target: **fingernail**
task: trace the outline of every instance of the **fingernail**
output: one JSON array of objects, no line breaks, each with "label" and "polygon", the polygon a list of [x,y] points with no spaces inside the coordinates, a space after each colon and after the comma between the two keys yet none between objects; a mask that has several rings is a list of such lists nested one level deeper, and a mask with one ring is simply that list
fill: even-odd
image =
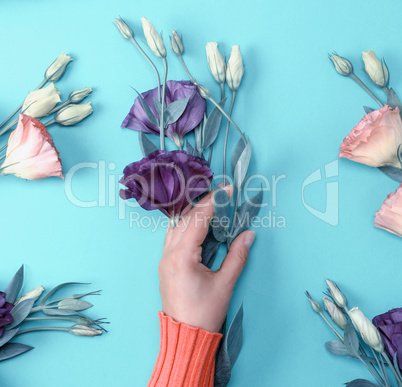
[{"label": "fingernail", "polygon": [[256,231],[248,231],[244,239],[243,243],[247,248],[251,248],[252,245],[254,241],[256,233],[254,232]]}]

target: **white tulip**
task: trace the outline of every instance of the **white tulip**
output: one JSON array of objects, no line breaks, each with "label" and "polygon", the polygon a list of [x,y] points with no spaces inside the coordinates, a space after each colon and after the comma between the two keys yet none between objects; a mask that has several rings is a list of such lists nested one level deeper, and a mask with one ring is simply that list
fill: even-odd
[{"label": "white tulip", "polygon": [[61,78],[69,62],[73,60],[71,56],[68,55],[63,52],[48,68],[45,73],[45,80],[46,78],[49,82],[53,82],[56,81]]},{"label": "white tulip", "polygon": [[347,307],[347,300],[336,284],[328,279],[326,279],[326,282],[328,286],[328,289],[330,293],[332,298],[336,304],[338,306],[343,309]]},{"label": "white tulip", "polygon": [[223,56],[220,52],[218,48],[218,42],[210,42],[206,44],[206,51],[209,70],[215,80],[219,83],[224,83],[225,81],[226,65],[225,60]]},{"label": "white tulip", "polygon": [[329,60],[330,59],[334,66],[336,71],[340,74],[344,76],[348,76],[352,74],[353,72],[353,66],[351,62],[345,58],[344,58],[340,56],[335,53],[334,53],[330,55],[329,56]]},{"label": "white tulip", "polygon": [[333,321],[342,329],[344,330],[347,324],[347,319],[342,311],[331,301],[327,298],[323,296],[323,300],[325,308],[328,313]]},{"label": "white tulip", "polygon": [[116,18],[114,19],[116,27],[118,28],[121,34],[125,39],[130,40],[134,37],[134,34],[132,30],[126,23],[123,19],[119,19]]},{"label": "white tulip", "polygon": [[23,301],[30,299],[34,300],[35,301],[41,296],[44,290],[44,287],[42,286],[38,286],[15,301],[17,302],[14,303],[14,307]]},{"label": "white tulip", "polygon": [[171,33],[172,35],[170,38],[172,51],[178,56],[180,56],[183,54],[184,50],[182,39],[174,29]]},{"label": "white tulip", "polygon": [[86,88],[79,90],[74,91],[70,93],[69,97],[69,101],[73,103],[79,103],[89,95],[92,91],[93,90],[89,87],[86,87]]},{"label": "white tulip", "polygon": [[148,45],[155,55],[161,58],[166,58],[166,49],[162,38],[153,25],[149,21],[149,20],[144,17],[141,18],[144,34]]},{"label": "white tulip", "polygon": [[227,65],[226,76],[226,80],[230,89],[234,91],[238,89],[244,73],[244,68],[240,51],[240,45],[236,45],[232,47],[231,54]]},{"label": "white tulip", "polygon": [[21,112],[25,114],[35,118],[39,118],[47,116],[49,112],[53,109],[58,102],[61,102],[59,95],[60,93],[53,83],[50,83],[47,87],[30,92],[24,101]]},{"label": "white tulip", "polygon": [[360,333],[362,337],[366,344],[367,344],[375,350],[380,353],[384,352],[384,345],[380,334],[376,327],[372,323],[369,319],[365,317],[363,313],[356,307],[353,307],[348,313],[355,327]]},{"label": "white tulip", "polygon": [[91,104],[91,102],[87,102],[82,104],[71,104],[62,109],[55,114],[54,120],[59,124],[65,126],[71,126],[77,124],[91,114],[93,111]]},{"label": "white tulip", "polygon": [[389,72],[384,60],[380,61],[376,56],[373,50],[363,51],[362,56],[364,63],[366,72],[369,76],[373,83],[380,87],[387,87],[389,82]]}]

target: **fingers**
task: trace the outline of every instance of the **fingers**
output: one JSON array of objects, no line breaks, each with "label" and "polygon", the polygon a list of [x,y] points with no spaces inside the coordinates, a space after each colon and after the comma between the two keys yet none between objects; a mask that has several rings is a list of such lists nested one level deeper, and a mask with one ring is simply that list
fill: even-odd
[{"label": "fingers", "polygon": [[[175,233],[185,234],[185,239],[182,241],[187,244],[191,244],[196,246],[200,246],[204,240],[208,232],[210,220],[212,219],[214,210],[213,197],[213,191],[212,191],[198,202],[180,221],[176,228]],[[234,188],[230,185],[226,185],[228,186],[222,187],[228,194],[230,198]]]},{"label": "fingers", "polygon": [[221,267],[217,273],[218,276],[222,278],[223,283],[229,284],[233,289],[248,259],[249,251],[254,241],[255,237],[255,231],[245,231],[238,236],[231,245],[228,253],[221,266]]}]

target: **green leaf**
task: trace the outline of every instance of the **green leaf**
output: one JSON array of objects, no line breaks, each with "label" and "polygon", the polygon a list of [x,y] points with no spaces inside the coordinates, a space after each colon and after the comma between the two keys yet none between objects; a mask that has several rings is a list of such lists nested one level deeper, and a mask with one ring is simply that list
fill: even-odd
[{"label": "green leaf", "polygon": [[391,88],[388,95],[387,100],[387,105],[394,109],[397,107],[399,108],[401,107],[401,103],[397,95],[393,89]]},{"label": "green leaf", "polygon": [[133,88],[133,89],[137,94],[143,108],[148,118],[152,124],[158,126],[158,123],[156,118],[148,105],[145,101],[142,96],[137,90]]},{"label": "green leaf", "polygon": [[202,259],[202,263],[209,268],[211,268],[213,264],[221,242],[217,241],[214,236],[212,231],[213,230],[209,231],[202,245],[202,254],[201,252]]},{"label": "green leaf", "polygon": [[234,173],[233,178],[234,176],[234,185],[237,190],[241,189],[242,186],[247,173],[251,157],[251,145],[249,141],[248,141],[236,164]]},{"label": "green leaf", "polygon": [[363,107],[365,111],[367,115],[368,114],[374,111],[374,109],[364,106]]},{"label": "green leaf", "polygon": [[41,299],[40,304],[42,306],[44,306],[47,300],[57,291],[64,287],[72,285],[88,285],[89,283],[70,282],[66,282],[68,283],[63,283],[57,286],[50,291]]},{"label": "green leaf", "polygon": [[232,158],[231,165],[232,171],[232,175],[234,175],[236,165],[246,145],[243,139],[241,138],[238,142],[233,153]]},{"label": "green leaf", "polygon": [[220,242],[226,242],[229,225],[229,219],[228,215],[229,203],[230,199],[229,196],[225,190],[218,186],[215,186],[213,193],[214,216],[210,224],[213,234],[216,240]]},{"label": "green leaf", "polygon": [[[211,146],[215,141],[218,135],[221,123],[222,118],[222,114],[220,110],[216,107],[214,108],[208,117],[203,130],[203,139],[204,137],[202,148],[204,150]],[[228,97],[219,102],[219,106],[223,109],[226,101]]]},{"label": "green leaf", "polygon": [[17,343],[7,343],[0,348],[0,361],[6,360],[24,353],[34,348],[23,344]]},{"label": "green leaf", "polygon": [[14,337],[17,332],[18,332],[19,328],[14,328],[16,329],[8,330],[4,331],[4,332],[0,339],[0,347],[1,347]]},{"label": "green leaf", "polygon": [[154,97],[154,104],[155,108],[159,115],[160,117],[162,109],[161,104],[161,102]]},{"label": "green leaf", "polygon": [[325,346],[328,351],[333,354],[341,356],[348,356],[349,354],[345,346],[341,341],[337,340],[333,340],[325,343]]},{"label": "green leaf", "polygon": [[143,132],[142,130],[138,132],[139,134],[139,141],[142,152],[144,157],[148,156],[151,153],[158,150],[158,149],[149,139]]},{"label": "green leaf", "polygon": [[77,311],[68,309],[56,309],[44,308],[43,311],[44,314],[51,316],[77,316],[86,317],[85,315]]},{"label": "green leaf", "polygon": [[368,387],[379,386],[367,380],[363,379],[356,379],[346,384],[346,387]]},{"label": "green leaf", "polygon": [[164,112],[164,115],[165,127],[176,122],[181,116],[184,112],[188,104],[189,98],[191,97],[186,97],[175,101],[168,105]]},{"label": "green leaf", "polygon": [[386,175],[392,179],[398,181],[398,182],[402,182],[402,169],[398,168],[394,166],[388,165],[387,165],[377,168]]},{"label": "green leaf", "polygon": [[344,343],[347,350],[350,355],[354,357],[358,357],[359,355],[359,340],[357,334],[350,321],[348,321],[344,331]]},{"label": "green leaf", "polygon": [[21,302],[13,308],[10,312],[10,313],[13,317],[14,321],[6,326],[6,329],[9,330],[17,326],[22,323],[24,319],[28,316],[32,308],[35,301],[36,300],[30,299],[28,299]]},{"label": "green leaf", "polygon": [[61,309],[66,309],[70,310],[79,311],[85,310],[90,308],[94,305],[84,300],[69,298],[65,298],[58,303],[58,308]]},{"label": "green leaf", "polygon": [[10,303],[14,303],[17,298],[20,291],[22,287],[24,274],[24,271],[23,264],[18,271],[16,273],[8,285],[5,291],[4,290],[5,296],[5,300]]}]

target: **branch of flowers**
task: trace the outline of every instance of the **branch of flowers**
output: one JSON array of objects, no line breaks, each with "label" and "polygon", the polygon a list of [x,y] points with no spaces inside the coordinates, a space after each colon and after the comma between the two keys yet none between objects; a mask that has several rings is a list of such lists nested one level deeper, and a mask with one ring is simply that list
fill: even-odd
[{"label": "branch of flowers", "polygon": [[367,94],[371,96],[381,107],[385,105],[374,95],[374,94],[364,83],[360,78],[353,73],[351,75],[350,73],[350,78],[354,80],[363,90],[367,92]]},{"label": "branch of flowers", "polygon": [[393,374],[397,382],[398,386],[402,386],[402,381],[395,369],[387,354],[384,352],[381,353],[381,354],[387,363]]},{"label": "branch of flowers", "polygon": [[[9,117],[0,124],[0,128],[2,127],[22,108],[23,104],[23,101],[11,114]],[[40,84],[33,90],[36,90],[42,88],[48,81],[47,77],[46,79],[45,77]]]},{"label": "branch of flowers", "polygon": [[108,331],[99,324],[109,324],[109,322],[105,321],[100,321],[104,319],[92,320],[86,317],[82,318],[82,317],[77,318],[71,317],[27,317],[23,322],[35,321],[48,320],[53,320],[70,321],[85,325],[94,325],[98,327],[100,329],[106,332]]},{"label": "branch of flowers", "polygon": [[383,383],[385,382],[383,381],[376,376],[377,371],[376,371],[374,367],[374,369],[376,372],[376,374],[372,369],[363,359],[359,354],[358,358],[366,367],[375,379],[380,385],[384,387],[389,387]]},{"label": "branch of flowers", "polygon": [[[223,184],[225,187],[226,183],[226,173],[227,153],[227,146],[228,138],[230,123],[228,120],[226,126],[224,142],[223,155]],[[228,115],[231,117],[236,97],[236,91],[232,91],[232,96],[231,103]]]},{"label": "branch of flowers", "polygon": [[157,78],[158,96],[159,101],[161,97],[160,83],[161,85],[159,73],[154,63],[153,62],[137,42],[133,36],[130,40],[145,58],[149,63],[155,72]]},{"label": "branch of flowers", "polygon": [[[214,144],[212,143],[209,150],[208,162],[208,166],[210,166],[212,161],[212,156]],[[225,96],[225,84],[223,81],[221,84],[220,82],[221,90],[221,102],[224,98]]]},{"label": "branch of flowers", "polygon": [[164,66],[164,73],[163,86],[161,104],[160,128],[160,146],[161,150],[165,150],[165,128],[164,117],[165,101],[166,85],[168,69],[168,66],[166,58],[164,58],[166,57],[162,58]]},{"label": "branch of flowers", "polygon": [[381,362],[379,362],[378,357],[375,350],[373,349],[371,349],[374,356],[377,362],[382,373],[387,387],[389,386],[390,387],[390,384],[388,376],[383,359],[380,355],[380,358]]}]

